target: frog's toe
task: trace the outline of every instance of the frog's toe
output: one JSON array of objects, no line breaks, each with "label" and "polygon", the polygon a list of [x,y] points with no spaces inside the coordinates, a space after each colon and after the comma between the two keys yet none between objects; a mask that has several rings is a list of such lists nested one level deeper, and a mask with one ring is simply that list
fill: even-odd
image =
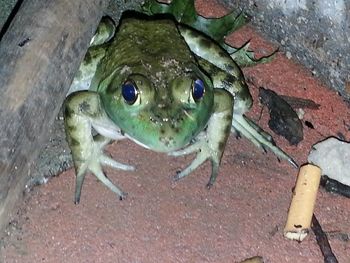
[{"label": "frog's toe", "polygon": [[177,151],[169,152],[168,155],[177,157],[180,156],[187,155],[192,153],[197,152],[200,150],[201,146],[201,141],[198,141],[194,143],[183,149]]},{"label": "frog's toe", "polygon": [[209,189],[212,187],[216,180],[218,174],[220,162],[220,160],[211,159],[213,160],[211,160],[212,168],[211,176],[209,180],[209,181],[206,186],[208,190]]},{"label": "frog's toe", "polygon": [[74,202],[75,204],[79,204],[80,200],[81,193],[82,187],[85,177],[86,168],[84,169],[80,169],[78,173],[77,171],[76,178],[76,182],[75,191]]},{"label": "frog's toe", "polygon": [[290,163],[297,168],[298,166],[296,162],[286,153],[278,147],[270,135],[264,131],[257,125],[251,120],[247,117],[242,115],[235,115],[232,124],[232,128],[237,131],[243,135],[259,148],[266,152],[268,148],[271,151],[279,157],[286,160]]},{"label": "frog's toe", "polygon": [[200,152],[201,153],[198,153],[196,157],[189,166],[188,166],[183,170],[175,175],[173,179],[175,180],[173,181],[177,181],[184,177],[188,175],[192,172],[199,166],[204,162],[206,161],[208,157]]},{"label": "frog's toe", "polygon": [[[221,154],[213,149],[210,148],[207,144],[200,141],[198,142],[197,142],[193,149],[189,149],[193,152],[195,148],[197,152],[198,152],[195,158],[190,165],[180,172],[179,172],[173,177],[174,181],[177,181],[184,177],[188,175],[192,172],[199,166],[207,160],[211,160],[212,170],[211,176],[209,180],[209,181],[206,186],[209,190],[214,183],[218,174],[220,159]],[[186,154],[189,152],[187,151],[180,151],[182,156],[182,154]],[[192,148],[192,144],[191,146],[187,148]]]},{"label": "frog's toe", "polygon": [[101,165],[98,164],[96,165],[91,166],[89,170],[106,186],[112,191],[116,194],[118,195],[121,200],[125,198],[127,194],[124,192],[118,187],[111,182],[106,176],[102,170]]},{"label": "frog's toe", "polygon": [[100,158],[101,164],[103,164],[109,166],[113,168],[122,170],[127,171],[134,171],[135,169],[135,167],[130,165],[128,165],[118,162],[111,158],[105,155],[102,155]]}]

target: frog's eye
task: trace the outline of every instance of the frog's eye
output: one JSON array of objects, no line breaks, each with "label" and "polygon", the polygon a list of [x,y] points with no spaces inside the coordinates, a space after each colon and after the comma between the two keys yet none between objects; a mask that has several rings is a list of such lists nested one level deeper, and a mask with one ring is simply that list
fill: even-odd
[{"label": "frog's eye", "polygon": [[205,87],[203,81],[200,79],[196,79],[192,84],[192,96],[194,101],[197,102],[204,96],[205,91]]},{"label": "frog's eye", "polygon": [[122,95],[124,99],[127,104],[132,105],[135,103],[138,98],[139,94],[139,91],[135,83],[131,81],[126,81],[122,86]]}]

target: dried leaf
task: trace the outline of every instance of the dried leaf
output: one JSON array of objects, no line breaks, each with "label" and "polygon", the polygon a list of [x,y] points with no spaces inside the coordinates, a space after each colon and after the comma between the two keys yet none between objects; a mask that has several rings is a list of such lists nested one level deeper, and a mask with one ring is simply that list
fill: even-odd
[{"label": "dried leaf", "polygon": [[141,12],[142,12],[148,15],[165,14],[169,14],[173,16],[177,22],[187,25],[203,33],[213,39],[226,50],[240,67],[245,67],[268,62],[272,60],[276,51],[269,55],[256,60],[254,51],[248,50],[249,42],[238,48],[233,47],[225,43],[225,36],[237,30],[248,22],[248,17],[243,11],[233,11],[223,17],[217,18],[206,18],[198,14],[195,8],[194,0],[174,0],[170,3],[160,3],[155,0],[146,0],[141,8]]}]

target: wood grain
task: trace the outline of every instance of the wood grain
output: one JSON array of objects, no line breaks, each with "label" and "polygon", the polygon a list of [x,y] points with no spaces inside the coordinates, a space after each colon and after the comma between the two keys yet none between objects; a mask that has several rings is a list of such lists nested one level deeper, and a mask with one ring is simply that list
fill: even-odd
[{"label": "wood grain", "polygon": [[0,183],[0,229],[5,225],[9,218],[16,201],[21,194],[33,166],[32,165],[47,137],[47,131],[58,113],[75,72],[87,49],[91,38],[108,3],[108,0],[48,0],[44,1],[34,0],[28,0],[23,2],[0,43]]}]

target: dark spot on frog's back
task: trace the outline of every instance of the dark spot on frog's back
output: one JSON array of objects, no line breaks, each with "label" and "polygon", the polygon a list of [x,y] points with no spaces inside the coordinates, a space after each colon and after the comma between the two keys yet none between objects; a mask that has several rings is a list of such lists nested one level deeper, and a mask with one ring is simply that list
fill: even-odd
[{"label": "dark spot on frog's back", "polygon": [[70,107],[66,105],[64,110],[65,118],[70,118],[74,112]]},{"label": "dark spot on frog's back", "polygon": [[71,147],[75,147],[80,146],[80,142],[77,140],[73,138],[71,138],[70,141],[70,145]]},{"label": "dark spot on frog's back", "polygon": [[232,122],[232,116],[230,115],[226,115],[225,118],[226,121]]},{"label": "dark spot on frog's back", "polygon": [[213,43],[209,40],[204,38],[201,38],[200,41],[200,46],[204,48],[210,48],[212,44]]},{"label": "dark spot on frog's back", "polygon": [[90,64],[92,59],[91,53],[88,51],[85,55],[84,59],[84,63],[86,64]]},{"label": "dark spot on frog's back", "polygon": [[225,66],[226,70],[230,71],[228,72],[233,71],[233,72],[237,69],[235,67],[229,64],[226,64]]},{"label": "dark spot on frog's back", "polygon": [[180,26],[180,28],[186,28],[187,34],[192,38],[198,38],[200,35],[194,30],[192,30],[186,27]]},{"label": "dark spot on frog's back", "polygon": [[221,50],[218,52],[221,58],[222,56],[223,58],[229,56],[228,53],[227,53],[223,50]]},{"label": "dark spot on frog's back", "polygon": [[227,73],[224,79],[224,83],[225,81],[229,86],[229,84],[233,84],[237,79],[235,76],[228,74]]},{"label": "dark spot on frog's back", "polygon": [[[228,125],[225,129],[224,135],[225,134],[230,134],[231,130],[231,125]],[[232,118],[227,119],[231,122],[232,120]]]},{"label": "dark spot on frog's back", "polygon": [[223,152],[225,148],[225,144],[226,145],[225,141],[220,141],[218,147],[221,153],[222,152]]},{"label": "dark spot on frog's back", "polygon": [[69,126],[67,126],[67,130],[69,130],[69,132],[73,132],[77,130],[77,126],[71,125]]},{"label": "dark spot on frog's back", "polygon": [[88,112],[90,110],[90,106],[88,102],[87,101],[83,101],[83,102],[79,104],[79,111],[84,112]]}]

